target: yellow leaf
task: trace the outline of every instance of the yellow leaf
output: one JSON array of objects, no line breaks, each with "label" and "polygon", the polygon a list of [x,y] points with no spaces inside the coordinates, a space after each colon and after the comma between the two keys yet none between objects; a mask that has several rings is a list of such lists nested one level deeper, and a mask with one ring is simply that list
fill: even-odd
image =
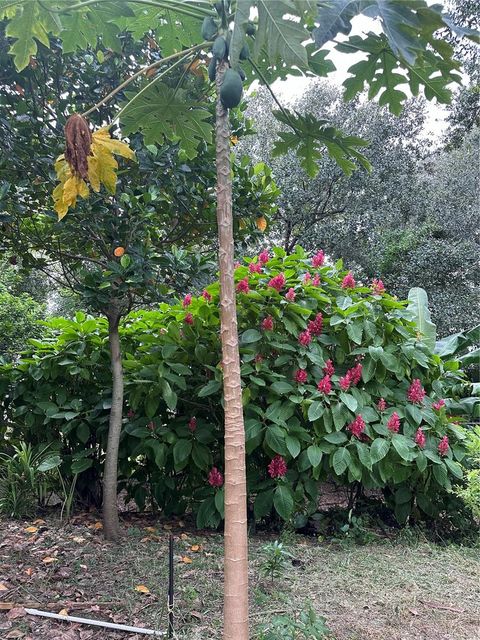
[{"label": "yellow leaf", "polygon": [[145,527],[145,530],[151,533],[156,533],[156,531],[157,531],[155,527],[147,526],[149,527]]},{"label": "yellow leaf", "polygon": [[257,218],[256,223],[257,228],[261,231],[264,232],[267,226],[267,222],[264,216],[260,216],[262,217]]},{"label": "yellow leaf", "polygon": [[180,561],[186,564],[190,564],[194,561],[192,559],[187,556],[183,556]]},{"label": "yellow leaf", "polygon": [[26,569],[25,572],[28,576],[32,576],[33,574],[33,569],[30,567]]},{"label": "yellow leaf", "polygon": [[239,221],[239,229],[241,229],[242,230],[246,228],[246,223],[244,219],[242,218],[240,218]]},{"label": "yellow leaf", "polygon": [[38,531],[38,527],[34,526],[30,526],[26,528],[25,527],[25,532],[30,533],[36,533]]},{"label": "yellow leaf", "polygon": [[68,614],[68,610],[65,608],[64,608],[59,611],[58,615],[67,616]]},{"label": "yellow leaf", "polygon": [[103,528],[103,524],[100,522],[98,521],[93,524],[93,529],[98,530],[104,529]]},{"label": "yellow leaf", "polygon": [[135,157],[135,152],[124,142],[111,138],[108,127],[103,127],[92,134],[92,148],[95,144],[100,145],[108,150],[110,154],[114,153],[132,161]]},{"label": "yellow leaf", "polygon": [[42,519],[37,519],[33,521],[34,526],[35,525],[39,525],[46,524],[46,521]]},{"label": "yellow leaf", "polygon": [[56,561],[56,558],[46,556],[48,557],[43,558],[42,562],[45,564],[48,564]]},{"label": "yellow leaf", "polygon": [[88,160],[88,175],[89,181],[93,190],[98,193],[100,190],[100,178],[99,173],[98,158],[94,156],[89,156],[87,160]]},{"label": "yellow leaf", "polygon": [[234,135],[233,134],[230,138],[230,141],[233,146],[235,146],[238,142],[238,137]]},{"label": "yellow leaf", "polygon": [[5,584],[1,583],[0,584],[0,591],[7,591],[9,589]]},{"label": "yellow leaf", "polygon": [[135,585],[135,590],[138,592],[146,594],[150,593],[150,590],[144,585],[137,585],[136,587]]},{"label": "yellow leaf", "polygon": [[201,546],[199,545],[192,545],[190,548],[191,551],[194,552],[199,552],[201,550]]},{"label": "yellow leaf", "polygon": [[71,539],[78,544],[80,544],[84,542],[86,540],[82,537],[78,536],[75,536]]}]

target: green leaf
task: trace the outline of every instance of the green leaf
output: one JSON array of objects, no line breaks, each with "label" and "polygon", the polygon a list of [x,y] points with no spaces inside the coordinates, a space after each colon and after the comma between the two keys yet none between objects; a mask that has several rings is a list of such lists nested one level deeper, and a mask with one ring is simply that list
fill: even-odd
[{"label": "green leaf", "polygon": [[166,139],[172,142],[178,142],[188,159],[193,159],[197,154],[197,147],[201,142],[212,143],[212,132],[211,115],[209,111],[199,106],[197,102],[189,100],[184,89],[174,90],[166,85],[152,82],[143,93],[139,93],[135,95],[127,94],[131,99],[122,112],[121,119],[123,126],[123,133],[127,135],[139,131],[144,135],[145,144],[163,144]]},{"label": "green leaf", "polygon": [[362,324],[358,323],[348,323],[347,326],[347,333],[351,340],[355,343],[359,345],[361,344],[362,338],[363,328]]},{"label": "green leaf", "polygon": [[340,444],[346,442],[348,439],[347,435],[343,432],[341,431],[337,431],[323,436],[323,439],[330,443],[335,444]]},{"label": "green leaf", "polygon": [[313,468],[317,467],[320,463],[322,458],[323,453],[321,449],[316,445],[310,445],[307,449],[307,455],[310,462]]},{"label": "green leaf", "polygon": [[215,502],[215,498],[212,496],[203,501],[200,506],[197,512],[196,520],[196,524],[198,528],[204,528],[210,526],[217,526],[218,522],[218,514]]},{"label": "green leaf", "polygon": [[273,498],[273,502],[275,509],[280,516],[286,521],[289,519],[293,512],[294,504],[293,496],[290,489],[287,485],[282,485],[277,486],[275,490]]},{"label": "green leaf", "polygon": [[38,471],[43,472],[49,471],[60,466],[62,461],[59,455],[51,455],[41,462],[38,467]]},{"label": "green leaf", "polygon": [[256,342],[262,339],[262,335],[258,330],[254,329],[249,329],[247,330],[241,334],[240,339],[241,344],[248,344]]},{"label": "green leaf", "polygon": [[224,487],[220,487],[217,491],[215,495],[215,506],[220,515],[223,520],[224,516]]},{"label": "green leaf", "polygon": [[76,430],[77,436],[80,441],[84,444],[89,440],[90,436],[90,429],[87,423],[83,422],[81,422],[78,426]]},{"label": "green leaf", "polygon": [[215,380],[210,380],[205,386],[200,389],[198,393],[198,397],[205,397],[213,394],[220,390],[221,386],[222,386],[220,382]]},{"label": "green leaf", "polygon": [[340,394],[340,400],[347,406],[350,411],[355,412],[358,406],[358,403],[356,399],[352,395],[342,392]]},{"label": "green leaf", "polygon": [[380,438],[376,438],[371,445],[370,454],[372,464],[378,462],[384,458],[387,454],[390,448],[390,442],[386,439]]},{"label": "green leaf", "polygon": [[285,431],[279,427],[274,425],[267,428],[265,436],[265,443],[276,453],[283,455],[286,453]]},{"label": "green leaf", "polygon": [[239,59],[240,53],[245,42],[246,32],[247,25],[250,17],[250,10],[254,0],[237,0],[234,19],[234,25],[229,50],[229,56],[231,65],[235,70],[239,63]]},{"label": "green leaf", "polygon": [[49,48],[50,46],[48,31],[52,30],[58,35],[58,29],[52,19],[49,11],[45,7],[41,7],[37,0],[29,0],[26,2],[22,2],[18,8],[11,21],[7,23],[5,34],[8,38],[16,40],[10,47],[9,53],[14,56],[15,65],[18,71],[21,71],[28,66],[31,56],[35,56],[37,52],[37,40],[42,43],[45,47]]},{"label": "green leaf", "polygon": [[300,452],[301,448],[300,441],[295,436],[287,435],[285,439],[285,443],[288,450],[292,458],[296,458]]},{"label": "green leaf", "polygon": [[333,456],[332,463],[336,475],[341,476],[345,472],[348,467],[351,460],[351,456],[349,451],[344,447],[337,449]]},{"label": "green leaf", "polygon": [[462,479],[463,477],[463,471],[461,465],[460,465],[456,462],[448,458],[446,458],[444,462],[452,474],[458,479]]},{"label": "green leaf", "polygon": [[301,165],[310,177],[315,177],[319,169],[318,162],[325,151],[338,165],[346,175],[351,175],[356,168],[358,164],[370,171],[371,165],[365,156],[358,151],[358,147],[363,147],[369,143],[357,137],[346,135],[329,124],[327,120],[319,120],[310,114],[303,115],[284,110],[280,111],[276,110],[272,112],[279,121],[291,127],[293,131],[279,133],[280,140],[275,141],[272,153],[274,157],[285,154],[290,151],[295,151],[301,159]]},{"label": "green leaf", "polygon": [[176,442],[173,448],[173,453],[174,463],[176,467],[179,466],[188,459],[192,450],[192,440],[183,438]]},{"label": "green leaf", "polygon": [[177,395],[172,389],[170,385],[167,380],[162,380],[162,395],[169,409],[175,410],[177,404]]},{"label": "green leaf", "polygon": [[88,469],[92,467],[94,461],[90,458],[81,458],[83,459],[74,460],[71,465],[71,470],[72,474],[79,474]]},{"label": "green leaf", "polygon": [[404,504],[410,501],[412,497],[412,493],[408,487],[404,486],[400,487],[399,487],[395,493],[395,500],[396,504]]},{"label": "green leaf", "polygon": [[[212,456],[209,448],[208,447],[197,442],[194,442],[192,449],[192,458],[195,464],[199,469],[204,470],[209,469],[212,464]],[[179,442],[183,442],[180,439]]]},{"label": "green leaf", "polygon": [[145,401],[145,413],[148,418],[153,418],[156,413],[160,403],[160,399],[158,391],[152,391]]},{"label": "green leaf", "polygon": [[399,434],[395,434],[392,438],[392,444],[395,449],[401,458],[406,461],[410,461],[415,456],[412,453],[410,448],[407,443],[407,438]]},{"label": "green leaf", "polygon": [[429,349],[433,351],[435,347],[436,335],[436,325],[431,320],[431,315],[428,306],[428,297],[426,291],[421,288],[418,287],[410,289],[408,296],[409,304],[407,308],[412,314],[423,341]]},{"label": "green leaf", "polygon": [[279,381],[274,383],[270,386],[271,390],[280,395],[283,395],[292,392],[295,388],[290,384],[284,381]]},{"label": "green leaf", "polygon": [[421,473],[423,473],[427,467],[428,462],[426,457],[423,452],[419,452],[416,457],[416,463],[418,468]]},{"label": "green leaf", "polygon": [[324,406],[322,402],[318,401],[314,401],[308,408],[308,419],[312,422],[318,419],[323,415],[324,411]]},{"label": "green leaf", "polygon": [[258,59],[264,50],[272,66],[279,63],[288,67],[297,66],[301,68],[307,66],[307,54],[303,43],[309,39],[309,33],[303,26],[303,20],[295,21],[287,16],[297,14],[295,0],[276,0],[272,2],[268,0],[256,0],[256,5],[258,12],[258,26],[255,36],[254,59]]},{"label": "green leaf", "polygon": [[356,446],[360,462],[361,462],[363,466],[370,470],[372,469],[372,462],[369,448],[366,444],[356,441]]},{"label": "green leaf", "polygon": [[433,475],[440,486],[444,487],[448,487],[448,477],[447,468],[445,464],[441,463],[436,465],[432,467]]}]

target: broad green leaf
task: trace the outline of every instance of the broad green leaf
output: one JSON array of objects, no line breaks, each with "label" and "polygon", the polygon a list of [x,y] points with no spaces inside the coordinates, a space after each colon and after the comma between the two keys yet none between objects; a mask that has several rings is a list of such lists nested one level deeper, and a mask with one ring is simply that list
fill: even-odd
[{"label": "broad green leaf", "polygon": [[269,514],[272,508],[273,504],[273,499],[274,495],[273,490],[268,490],[263,492],[258,493],[255,499],[254,506],[254,513],[256,518],[259,519]]},{"label": "broad green leaf", "polygon": [[319,401],[315,401],[308,407],[308,419],[312,422],[320,418],[323,414],[325,409],[323,403]]},{"label": "broad green leaf", "polygon": [[254,59],[261,57],[262,51],[266,51],[270,64],[274,65],[280,62],[288,67],[296,66],[303,67],[307,66],[307,54],[303,43],[308,40],[309,34],[303,25],[302,21],[298,21],[291,17],[297,15],[296,4],[294,0],[255,0],[258,13],[258,26],[255,36]]},{"label": "broad green leaf", "polygon": [[355,412],[358,406],[358,402],[357,401],[352,395],[347,393],[341,392],[340,395],[340,400],[347,406],[350,411]]},{"label": "broad green leaf", "polygon": [[198,395],[200,397],[205,397],[213,394],[220,390],[221,386],[222,386],[220,382],[219,381],[211,380],[203,387],[199,390]]},{"label": "broad green leaf", "polygon": [[250,16],[250,10],[254,0],[237,0],[234,19],[234,25],[229,50],[229,56],[231,65],[233,68],[237,68],[239,61],[239,56],[245,41],[246,33],[246,29]]},{"label": "broad green leaf", "polygon": [[153,82],[141,93],[135,95],[129,94],[130,102],[122,109],[121,121],[123,125],[123,131],[126,135],[139,131],[143,133],[146,144],[162,144],[166,139],[172,142],[178,142],[188,158],[192,160],[197,154],[197,147],[202,142],[210,143],[212,139],[211,113],[199,103],[189,100],[183,89],[174,90],[166,85]]},{"label": "broad green leaf", "polygon": [[357,441],[356,446],[359,458],[362,465],[370,470],[372,469],[372,461],[369,447],[364,443]]},{"label": "broad green leaf", "polygon": [[413,316],[422,340],[432,352],[435,347],[436,335],[436,326],[431,320],[431,315],[428,306],[428,296],[424,289],[418,287],[410,289],[408,296],[409,304],[408,309],[412,314]]},{"label": "broad green leaf", "polygon": [[376,438],[373,442],[370,449],[370,456],[372,464],[378,462],[384,458],[387,454],[390,448],[390,442],[386,439],[380,438]]},{"label": "broad green leaf", "polygon": [[274,425],[267,428],[265,436],[265,443],[276,453],[283,455],[286,453],[285,432],[282,428]]},{"label": "broad green leaf", "polygon": [[300,441],[295,436],[287,435],[285,439],[285,443],[288,450],[292,458],[296,458],[300,452],[301,448]]},{"label": "broad green leaf", "polygon": [[242,344],[248,344],[252,343],[257,342],[262,339],[262,335],[258,330],[254,329],[249,329],[242,333],[240,339],[240,340]]},{"label": "broad green leaf", "polygon": [[340,476],[344,473],[348,466],[350,462],[351,458],[350,452],[345,447],[341,447],[335,452],[333,456],[332,463],[336,475]]},{"label": "broad green leaf", "polygon": [[461,479],[463,478],[463,471],[461,466],[456,462],[448,458],[445,458],[445,463],[449,470],[456,478]]},{"label": "broad green leaf", "polygon": [[286,485],[278,485],[274,492],[273,503],[276,511],[284,520],[288,520],[292,514],[294,506],[294,502],[292,493],[290,488]]},{"label": "broad green leaf", "polygon": [[337,431],[323,436],[323,439],[330,443],[336,444],[340,444],[346,442],[348,439],[347,435],[342,431]]},{"label": "broad green leaf", "polygon": [[310,445],[307,449],[307,455],[310,462],[313,468],[317,467],[320,463],[322,458],[323,453],[319,447],[315,445]]},{"label": "broad green leaf", "polygon": [[217,510],[222,518],[224,518],[224,487],[220,487],[222,488],[218,489],[215,495],[215,505]]},{"label": "broad green leaf", "polygon": [[446,464],[442,463],[436,465],[432,467],[433,475],[440,486],[445,487],[448,485],[448,476]]},{"label": "broad green leaf", "polygon": [[173,455],[175,466],[179,466],[189,457],[192,450],[192,440],[183,438],[177,441],[173,448]]}]

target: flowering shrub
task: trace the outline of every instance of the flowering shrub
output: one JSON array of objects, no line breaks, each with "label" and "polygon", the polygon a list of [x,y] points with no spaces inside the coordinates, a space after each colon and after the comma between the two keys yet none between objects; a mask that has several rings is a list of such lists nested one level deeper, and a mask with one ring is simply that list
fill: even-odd
[{"label": "flowering shrub", "polygon": [[[400,523],[415,509],[432,516],[442,507],[442,496],[463,473],[459,463],[465,455],[465,431],[448,411],[455,403],[448,390],[462,385],[461,375],[451,370],[424,345],[405,305],[387,293],[378,281],[363,286],[339,262],[328,266],[321,251],[311,259],[299,247],[292,256],[279,249],[246,260],[235,269],[246,438],[248,495],[255,517],[260,520],[275,511],[284,519],[315,511],[319,482],[332,477],[339,483],[361,482],[364,487],[383,489]],[[162,304],[158,310],[132,313],[122,327],[127,398],[120,454],[120,480],[141,508],[152,499],[166,512],[180,514],[192,507],[199,526],[218,525],[223,515],[223,449],[222,368],[219,335],[218,283],[213,283],[198,297],[189,294],[175,305]],[[94,429],[79,426],[92,417],[87,394],[69,415],[54,398],[61,386],[71,385],[65,397],[71,404],[71,390],[81,396],[82,384],[74,375],[96,379],[100,360],[81,367],[86,373],[59,375],[69,344],[66,340],[53,365],[52,354],[43,352],[17,367],[15,388],[9,399],[9,410],[46,432],[55,426],[66,442],[82,431],[84,464],[102,448]],[[34,389],[42,386],[43,404],[34,411],[17,409],[34,401]],[[108,394],[95,390],[96,403]],[[78,333],[71,336],[77,345]]]}]

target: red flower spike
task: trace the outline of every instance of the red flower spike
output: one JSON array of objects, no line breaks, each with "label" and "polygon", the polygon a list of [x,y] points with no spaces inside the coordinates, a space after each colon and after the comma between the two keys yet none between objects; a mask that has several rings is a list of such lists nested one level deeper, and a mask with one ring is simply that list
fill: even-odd
[{"label": "red flower spike", "polygon": [[353,288],[356,286],[356,282],[351,272],[347,272],[349,273],[343,278],[341,285],[342,288]]},{"label": "red flower spike", "polygon": [[189,325],[193,325],[194,321],[194,319],[192,313],[187,313],[184,319],[184,322]]},{"label": "red flower spike", "polygon": [[326,375],[318,382],[317,387],[318,391],[319,391],[327,395],[331,392],[332,388],[331,380],[329,375]]},{"label": "red flower spike", "polygon": [[331,359],[330,359],[328,360],[327,360],[324,367],[323,368],[323,372],[330,377],[334,375],[335,371],[335,369],[333,363]]},{"label": "red flower spike", "polygon": [[351,432],[354,437],[359,438],[363,432],[365,428],[365,423],[361,415],[358,415],[353,422],[348,425],[347,429]]},{"label": "red flower spike", "polygon": [[277,290],[277,291],[281,291],[281,290],[285,285],[286,281],[285,277],[283,273],[281,273],[275,276],[269,281],[268,286]]},{"label": "red flower spike", "polygon": [[213,467],[210,471],[208,475],[208,482],[212,487],[217,488],[221,487],[223,485],[224,481],[222,473],[215,467]]},{"label": "red flower spike", "polygon": [[438,446],[438,451],[439,455],[443,456],[443,457],[447,455],[449,447],[449,440],[447,436],[444,436],[441,440]]},{"label": "red flower spike", "polygon": [[285,476],[287,472],[287,466],[285,461],[283,457],[277,454],[271,461],[268,466],[268,472],[271,478],[280,478]]},{"label": "red flower spike", "polygon": [[302,332],[301,332],[298,338],[298,342],[303,346],[308,346],[311,342],[312,341],[312,337],[309,331],[307,330]]},{"label": "red flower spike", "polygon": [[409,388],[407,394],[407,398],[409,402],[416,404],[422,404],[423,400],[425,397],[426,393],[419,379],[414,379]]},{"label": "red flower spike", "polygon": [[424,433],[422,429],[418,427],[415,437],[415,443],[422,449],[425,447],[426,443],[426,438]]},{"label": "red flower spike", "polygon": [[322,250],[319,250],[316,254],[312,259],[312,266],[315,268],[321,267],[324,263],[325,259],[325,256]]},{"label": "red flower spike", "polygon": [[288,292],[286,293],[285,298],[290,302],[296,301],[295,300],[296,294],[293,288],[289,288]]},{"label": "red flower spike", "polygon": [[267,316],[262,322],[262,328],[267,331],[269,331],[273,330],[274,326],[274,324],[272,316]]},{"label": "red flower spike", "polygon": [[295,372],[294,379],[297,383],[303,384],[306,383],[308,378],[308,374],[306,370],[302,369],[299,369]]},{"label": "red flower spike", "polygon": [[400,419],[397,413],[393,412],[387,423],[387,427],[390,431],[394,433],[398,433],[400,428]]}]

